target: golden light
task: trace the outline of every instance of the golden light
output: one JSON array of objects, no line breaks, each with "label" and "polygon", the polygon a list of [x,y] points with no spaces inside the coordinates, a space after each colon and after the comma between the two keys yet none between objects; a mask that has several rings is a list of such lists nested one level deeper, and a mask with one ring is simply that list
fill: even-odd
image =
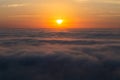
[{"label": "golden light", "polygon": [[63,23],[63,19],[58,19],[57,18],[56,23],[60,25],[61,24]]}]

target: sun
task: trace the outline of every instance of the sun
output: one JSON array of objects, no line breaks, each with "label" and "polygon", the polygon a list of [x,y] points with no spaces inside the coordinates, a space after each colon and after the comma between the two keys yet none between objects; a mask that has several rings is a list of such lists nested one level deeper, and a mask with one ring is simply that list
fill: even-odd
[{"label": "sun", "polygon": [[63,19],[58,19],[57,18],[56,23],[60,25],[61,24],[63,23]]}]

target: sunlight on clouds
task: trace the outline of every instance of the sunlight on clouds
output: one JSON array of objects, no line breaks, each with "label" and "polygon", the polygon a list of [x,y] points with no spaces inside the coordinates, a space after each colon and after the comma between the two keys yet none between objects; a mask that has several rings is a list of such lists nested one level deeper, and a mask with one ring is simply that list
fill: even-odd
[{"label": "sunlight on clouds", "polygon": [[25,18],[30,17],[28,18],[32,17],[31,18],[37,17],[41,17],[41,15],[33,15],[27,14],[25,15],[17,15],[7,16],[10,18]]},{"label": "sunlight on clouds", "polygon": [[120,4],[120,0],[74,0],[72,1],[81,2],[98,2],[103,3],[107,3],[110,4],[108,3],[113,4]]},{"label": "sunlight on clouds", "polygon": [[102,2],[107,3],[116,4],[120,4],[120,1],[118,0],[107,0]]},{"label": "sunlight on clouds", "polygon": [[78,2],[83,2],[88,1],[90,0],[72,0]]}]

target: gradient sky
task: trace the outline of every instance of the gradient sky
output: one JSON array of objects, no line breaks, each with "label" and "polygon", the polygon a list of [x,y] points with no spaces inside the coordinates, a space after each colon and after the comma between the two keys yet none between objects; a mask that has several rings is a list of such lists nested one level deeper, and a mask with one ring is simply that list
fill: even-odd
[{"label": "gradient sky", "polygon": [[93,28],[91,27],[100,28],[108,27],[113,28],[120,28],[120,0],[0,0],[0,27],[24,27],[37,28],[55,26],[56,23],[55,22],[56,19],[62,18],[65,20],[64,25],[69,27],[72,28],[73,26],[79,28]]}]

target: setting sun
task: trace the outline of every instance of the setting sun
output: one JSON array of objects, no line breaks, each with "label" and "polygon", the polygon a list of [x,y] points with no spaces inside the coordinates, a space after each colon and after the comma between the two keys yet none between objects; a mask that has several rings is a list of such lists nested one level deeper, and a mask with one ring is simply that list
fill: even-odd
[{"label": "setting sun", "polygon": [[58,24],[62,24],[63,22],[63,20],[61,19],[57,19],[56,22]]}]

